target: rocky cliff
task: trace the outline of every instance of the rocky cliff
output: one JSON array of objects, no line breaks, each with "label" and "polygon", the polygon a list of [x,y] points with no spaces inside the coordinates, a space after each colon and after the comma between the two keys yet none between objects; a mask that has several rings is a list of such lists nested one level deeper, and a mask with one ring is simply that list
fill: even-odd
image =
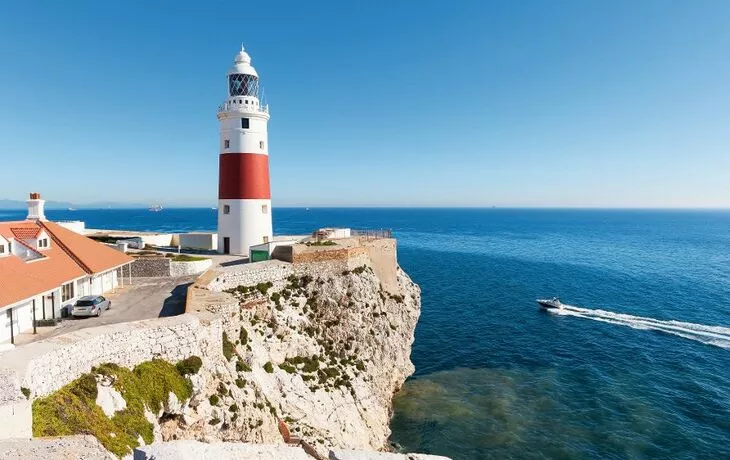
[{"label": "rocky cliff", "polygon": [[330,447],[383,450],[387,447],[392,397],[414,369],[409,357],[420,309],[420,290],[401,269],[397,268],[395,285],[386,291],[372,267],[366,264],[341,271],[319,264],[304,265],[284,279],[229,288],[226,301],[205,305],[209,311],[223,318],[222,354],[215,356],[203,356],[203,368],[193,377],[194,393],[187,405],[166,416],[160,426],[161,439],[198,439],[274,443],[299,437],[325,454]]},{"label": "rocky cliff", "polygon": [[[313,455],[327,456],[330,448],[387,450],[393,396],[414,369],[409,357],[420,310],[420,289],[397,265],[394,240],[376,240],[329,252],[321,248],[298,248],[296,255],[303,263],[272,261],[209,270],[189,289],[186,315],[99,328],[69,337],[56,338],[15,353],[17,380],[33,403],[33,436],[94,434],[108,450],[122,457],[138,445],[173,440],[229,441],[265,444],[300,444]],[[17,386],[8,385],[7,392],[19,398]]]}]

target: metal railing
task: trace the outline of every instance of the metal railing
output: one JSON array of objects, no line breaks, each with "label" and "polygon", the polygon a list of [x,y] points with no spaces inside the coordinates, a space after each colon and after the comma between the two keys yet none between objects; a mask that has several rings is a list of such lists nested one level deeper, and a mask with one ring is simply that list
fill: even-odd
[{"label": "metal railing", "polygon": [[351,229],[351,235],[354,236],[367,239],[375,239],[392,238],[392,229]]}]

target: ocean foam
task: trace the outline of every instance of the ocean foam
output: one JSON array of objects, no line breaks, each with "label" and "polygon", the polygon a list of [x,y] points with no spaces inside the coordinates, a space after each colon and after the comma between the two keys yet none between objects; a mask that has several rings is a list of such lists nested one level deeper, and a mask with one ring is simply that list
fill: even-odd
[{"label": "ocean foam", "polygon": [[715,326],[671,320],[660,320],[652,318],[636,316],[597,309],[589,309],[565,304],[562,309],[549,309],[551,313],[562,315],[572,316],[595,320],[607,323],[628,326],[636,329],[653,330],[720,347],[730,349],[730,328],[721,326]]}]

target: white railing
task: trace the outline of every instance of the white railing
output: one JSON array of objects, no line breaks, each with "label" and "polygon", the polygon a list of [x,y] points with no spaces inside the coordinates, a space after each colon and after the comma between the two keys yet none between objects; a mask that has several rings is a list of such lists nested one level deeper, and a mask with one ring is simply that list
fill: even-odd
[{"label": "white railing", "polygon": [[249,104],[246,105],[238,103],[235,104],[231,103],[222,103],[218,108],[218,112],[232,112],[230,111],[239,112],[259,112],[269,114],[269,108],[268,104],[264,105],[257,106]]}]

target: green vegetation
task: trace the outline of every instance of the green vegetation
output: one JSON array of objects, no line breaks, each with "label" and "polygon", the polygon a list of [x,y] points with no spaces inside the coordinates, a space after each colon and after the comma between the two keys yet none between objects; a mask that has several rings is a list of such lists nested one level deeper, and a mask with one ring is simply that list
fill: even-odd
[{"label": "green vegetation", "polygon": [[273,366],[271,362],[269,361],[266,363],[265,363],[263,367],[266,372],[269,373],[273,373]]},{"label": "green vegetation", "polygon": [[213,406],[215,406],[219,404],[220,398],[218,395],[214,394],[209,397],[209,403]]},{"label": "green vegetation", "polygon": [[180,254],[172,257],[171,260],[174,262],[189,262],[206,260],[209,258],[204,257],[187,255],[185,254]]},{"label": "green vegetation", "polygon": [[25,399],[30,399],[30,389],[29,389],[25,387],[21,387],[21,390],[22,394],[27,398]]},{"label": "green vegetation", "polygon": [[[145,406],[155,413],[160,411],[172,391],[180,401],[188,400],[192,393],[192,384],[178,371],[179,367],[158,359],[142,363],[131,370],[112,364],[105,364],[93,369],[93,373],[85,374],[47,397],[36,399],[33,403],[33,437],[83,434],[93,434],[105,448],[120,457],[131,453],[133,448],[138,446],[139,435],[147,444],[153,441],[152,426],[145,417]],[[97,388],[95,373],[114,377],[114,389],[121,393],[127,403],[126,409],[119,411],[110,418],[106,416],[100,407],[96,404]],[[187,370],[190,366],[180,366]]]},{"label": "green vegetation", "polygon": [[280,364],[279,367],[280,368],[288,373],[294,373],[296,372],[296,368],[290,364],[289,364],[285,362],[285,363]]},{"label": "green vegetation", "polygon": [[235,353],[235,346],[229,339],[226,333],[227,332],[223,332],[222,337],[222,350],[223,354],[227,361],[230,361]]},{"label": "green vegetation", "polygon": [[192,356],[177,363],[176,367],[178,371],[181,375],[185,376],[193,374],[197,374],[200,369],[202,365],[202,361],[200,357],[196,356]]},{"label": "green vegetation", "polygon": [[239,372],[251,372],[251,369],[252,370],[248,364],[247,364],[239,357],[238,361],[236,363],[236,371]]},{"label": "green vegetation", "polygon": [[116,241],[124,238],[110,236],[106,235],[93,235],[87,237],[89,238],[99,242],[106,243],[116,243]]},{"label": "green vegetation", "polygon": [[242,345],[247,343],[248,341],[248,333],[246,329],[242,327],[240,330],[239,337],[240,342]]},{"label": "green vegetation", "polygon": [[338,244],[333,241],[329,240],[324,240],[326,241],[321,241],[309,242],[305,243],[307,247],[308,246],[333,246]]}]

